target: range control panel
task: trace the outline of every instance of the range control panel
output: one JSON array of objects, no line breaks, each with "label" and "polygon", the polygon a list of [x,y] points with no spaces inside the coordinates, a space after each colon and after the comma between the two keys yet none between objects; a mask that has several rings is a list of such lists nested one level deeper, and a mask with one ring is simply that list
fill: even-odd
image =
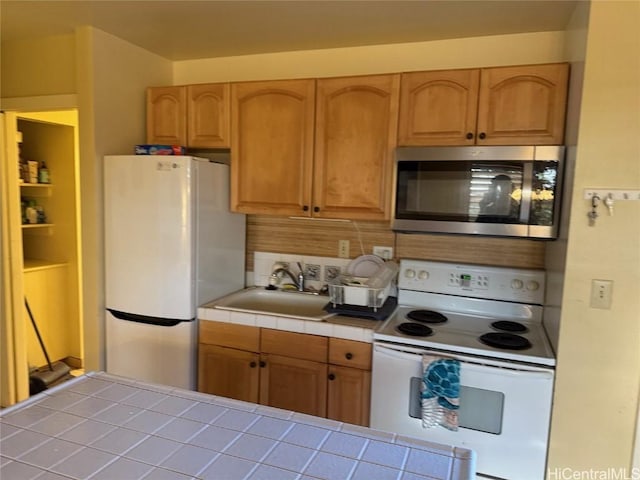
[{"label": "range control panel", "polygon": [[458,264],[417,260],[401,260],[398,283],[400,289],[434,293],[440,293],[487,299],[512,301],[542,305],[544,301],[545,289],[545,272],[541,270]]}]

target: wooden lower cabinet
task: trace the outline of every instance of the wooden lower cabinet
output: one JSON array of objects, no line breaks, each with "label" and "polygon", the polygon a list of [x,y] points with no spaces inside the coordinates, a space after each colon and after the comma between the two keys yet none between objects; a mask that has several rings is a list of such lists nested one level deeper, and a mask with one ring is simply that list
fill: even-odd
[{"label": "wooden lower cabinet", "polygon": [[336,338],[329,338],[329,363],[327,407],[327,418],[343,422],[365,426],[369,425],[372,356],[372,347],[370,343],[360,342]]},{"label": "wooden lower cabinet", "polygon": [[211,321],[200,321],[199,344],[198,391],[261,404],[368,427],[371,377],[371,344],[353,341],[292,332]]},{"label": "wooden lower cabinet", "polygon": [[369,425],[371,379],[371,372],[354,368],[330,365],[328,378],[327,413],[327,418],[347,423],[365,426]]},{"label": "wooden lower cabinet", "polygon": [[261,371],[260,382],[260,403],[275,407],[322,417],[326,417],[327,407],[327,364],[277,355],[264,355],[263,360],[266,365]]},{"label": "wooden lower cabinet", "polygon": [[255,403],[259,402],[260,356],[256,353],[208,344],[200,344],[198,356],[199,360],[199,368],[198,391]]}]

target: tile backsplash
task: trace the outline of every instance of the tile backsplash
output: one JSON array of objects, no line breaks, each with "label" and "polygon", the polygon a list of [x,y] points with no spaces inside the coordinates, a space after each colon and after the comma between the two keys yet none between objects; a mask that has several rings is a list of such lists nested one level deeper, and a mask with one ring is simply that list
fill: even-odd
[{"label": "tile backsplash", "polygon": [[[283,262],[290,265],[291,272],[295,275],[298,273],[298,267],[296,263],[300,262],[305,272],[305,281],[306,285],[318,289],[327,283],[329,279],[339,275],[352,260],[343,258],[333,257],[328,257],[310,256],[295,254],[263,252],[254,252],[253,272],[248,272],[247,277],[247,285],[264,286],[269,285],[269,280],[274,264],[278,262]],[[286,277],[283,281],[287,281]]]}]

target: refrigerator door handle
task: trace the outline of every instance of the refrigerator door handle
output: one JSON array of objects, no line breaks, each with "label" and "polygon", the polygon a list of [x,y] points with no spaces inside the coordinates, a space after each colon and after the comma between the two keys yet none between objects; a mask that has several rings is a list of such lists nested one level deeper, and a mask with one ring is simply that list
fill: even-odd
[{"label": "refrigerator door handle", "polygon": [[129,313],[111,309],[107,309],[115,318],[123,320],[165,327],[172,327],[186,321],[194,321],[195,319],[186,320],[178,319],[162,318]]}]

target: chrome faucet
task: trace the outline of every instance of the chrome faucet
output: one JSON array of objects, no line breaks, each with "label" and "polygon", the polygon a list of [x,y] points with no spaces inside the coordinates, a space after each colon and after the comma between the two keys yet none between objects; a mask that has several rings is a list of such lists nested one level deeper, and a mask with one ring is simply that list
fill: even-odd
[{"label": "chrome faucet", "polygon": [[280,278],[280,273],[286,274],[291,280],[296,287],[298,291],[302,292],[304,291],[305,283],[304,273],[300,262],[297,263],[299,270],[297,277],[287,268],[279,266],[272,271],[271,277],[276,280]]}]

